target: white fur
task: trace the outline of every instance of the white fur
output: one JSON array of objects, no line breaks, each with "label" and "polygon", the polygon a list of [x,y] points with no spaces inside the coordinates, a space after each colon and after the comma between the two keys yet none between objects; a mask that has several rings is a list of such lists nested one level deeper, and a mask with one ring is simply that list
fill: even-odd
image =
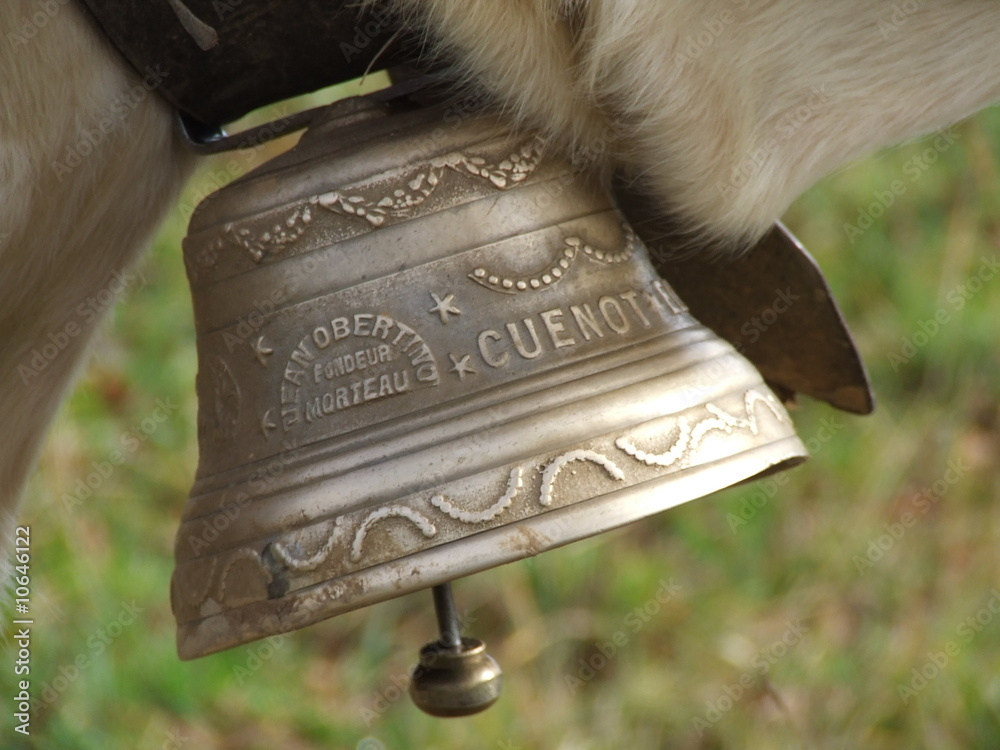
[{"label": "white fur", "polygon": [[866,0],[453,0],[395,0],[412,19],[427,19],[438,40],[457,53],[470,75],[487,83],[519,118],[546,130],[563,144],[590,153],[604,152],[607,161],[646,181],[663,206],[691,231],[735,243],[760,236],[799,194],[828,172],[879,148],[944,127],[1000,99],[1000,4],[994,0],[902,0],[892,3]]},{"label": "white fur", "polygon": [[[646,183],[663,207],[698,235],[736,242],[762,234],[798,194],[824,174],[874,149],[947,125],[1000,98],[1000,3],[996,0],[902,0],[896,3],[840,0],[391,0],[390,5],[461,61],[470,78],[481,80],[519,122],[545,130],[556,143],[593,163],[595,169],[623,168]],[[31,0],[0,1],[0,385],[0,519],[12,520],[16,500],[49,421],[73,376],[94,326],[78,314],[77,305],[106,286],[113,271],[126,268],[176,196],[191,163],[172,133],[169,110],[153,96],[146,97],[68,175],[54,168],[138,81],[96,35],[75,5],[64,5],[22,45],[10,41],[40,7]],[[26,380],[23,365],[71,321],[83,328],[41,373]]]},{"label": "white fur", "polygon": [[[99,318],[78,312],[78,305],[107,288],[114,272],[127,269],[176,197],[192,163],[173,135],[170,112],[157,96],[149,93],[121,118],[123,100],[139,82],[96,34],[75,4],[52,4],[59,10],[41,26],[31,19],[40,10],[37,3],[26,0],[0,1],[0,401],[0,554],[9,542],[16,501],[47,427],[75,373]],[[33,353],[66,332],[67,323],[79,326],[77,336],[67,336],[67,345],[36,375],[28,375]],[[75,168],[66,173],[67,151],[87,152],[85,132],[101,133],[101,120],[112,116],[115,123]]]}]

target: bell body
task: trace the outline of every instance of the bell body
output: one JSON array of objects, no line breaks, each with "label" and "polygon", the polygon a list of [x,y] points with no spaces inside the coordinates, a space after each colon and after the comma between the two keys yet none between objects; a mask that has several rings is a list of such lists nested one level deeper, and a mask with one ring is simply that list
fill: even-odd
[{"label": "bell body", "polygon": [[361,102],[341,105],[294,149],[206,200],[193,217],[184,247],[198,329],[200,465],[177,538],[172,597],[182,658],[193,658],[524,557],[627,523],[801,459],[806,455],[782,406],[747,360],[691,317],[682,302],[651,266],[641,243],[602,191],[563,160],[545,155],[536,137],[510,134],[499,122],[442,108],[396,113]]}]

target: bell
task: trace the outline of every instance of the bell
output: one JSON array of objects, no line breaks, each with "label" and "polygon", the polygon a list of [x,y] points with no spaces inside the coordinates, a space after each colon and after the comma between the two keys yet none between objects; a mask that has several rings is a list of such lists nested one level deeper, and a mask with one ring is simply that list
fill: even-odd
[{"label": "bell", "polygon": [[442,716],[468,713],[496,700],[500,674],[476,642],[458,636],[444,583],[599,533],[803,460],[806,453],[783,406],[750,363],[698,321],[650,264],[645,248],[602,187],[544,149],[532,134],[513,134],[499,120],[443,106],[412,109],[356,98],[333,106],[289,151],[206,199],[193,216],[184,249],[197,324],[200,463],[177,537],[172,596],[181,658],[195,658],[421,589],[435,586],[443,637],[423,653],[411,690],[419,705]]}]

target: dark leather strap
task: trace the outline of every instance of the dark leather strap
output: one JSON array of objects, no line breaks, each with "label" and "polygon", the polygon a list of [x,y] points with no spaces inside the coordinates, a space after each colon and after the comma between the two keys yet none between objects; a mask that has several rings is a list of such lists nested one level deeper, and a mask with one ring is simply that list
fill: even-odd
[{"label": "dark leather strap", "polygon": [[389,14],[376,9],[361,15],[355,0],[118,0],[82,0],[100,26],[137,72],[179,111],[207,126],[221,125],[268,104],[361,76],[378,57],[373,70],[415,60],[419,51],[415,40],[400,38]]}]

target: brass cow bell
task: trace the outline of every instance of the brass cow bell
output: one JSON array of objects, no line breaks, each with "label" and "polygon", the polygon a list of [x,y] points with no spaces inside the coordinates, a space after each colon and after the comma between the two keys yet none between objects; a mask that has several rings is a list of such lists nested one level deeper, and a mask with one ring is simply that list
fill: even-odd
[{"label": "brass cow bell", "polygon": [[[528,135],[513,135],[499,121],[442,108],[403,110],[361,99],[336,104],[291,150],[205,200],[192,219],[184,250],[197,320],[200,464],[177,538],[172,597],[181,658],[195,658],[512,561],[607,530],[802,460],[806,454],[782,405],[749,362],[697,320],[650,264],[644,246],[603,190]],[[500,673],[471,639],[461,639],[448,616],[450,590],[437,588],[442,638],[422,659],[411,692],[424,709],[444,715],[470,713],[496,700]],[[469,681],[474,698],[453,694],[448,674]]]}]

